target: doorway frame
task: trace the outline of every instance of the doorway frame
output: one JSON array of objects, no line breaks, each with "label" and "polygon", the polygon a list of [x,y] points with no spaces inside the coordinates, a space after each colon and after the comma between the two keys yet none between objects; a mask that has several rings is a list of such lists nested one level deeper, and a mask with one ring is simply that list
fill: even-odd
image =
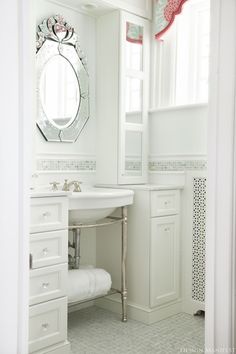
[{"label": "doorway frame", "polygon": [[208,353],[215,353],[216,348],[225,353],[231,353],[232,348],[235,348],[235,272],[235,198],[236,192],[235,188],[236,178],[235,170],[236,166],[236,154],[235,139],[236,135],[235,124],[235,102],[236,46],[236,2],[232,0],[211,0],[211,48],[210,71],[210,87],[208,133],[208,165],[207,188],[207,223],[206,246],[206,310],[205,333],[205,347]]},{"label": "doorway frame", "polygon": [[[235,282],[235,239],[235,181],[236,156],[235,149],[235,97],[236,35],[236,0],[211,0],[212,27],[211,46],[211,76],[210,81],[211,91],[209,105],[208,142],[208,203],[206,249],[206,318],[205,345],[209,353],[214,353],[216,348],[233,348],[235,344],[234,334]],[[31,139],[32,117],[34,116],[33,93],[32,42],[29,34],[32,29],[32,2],[28,0],[3,0],[1,6],[5,17],[12,19],[13,13],[17,21],[17,26],[12,27],[12,35],[18,48],[19,56],[15,58],[14,65],[17,69],[17,77],[11,83],[18,86],[18,90],[14,91],[10,104],[12,100],[18,103],[15,117],[9,125],[9,129],[13,129],[18,139],[10,142],[6,136],[2,138],[5,147],[11,149],[13,163],[9,164],[9,154],[3,155],[3,163],[10,165],[4,173],[13,176],[12,181],[14,187],[4,200],[5,219],[1,221],[1,229],[6,231],[9,225],[8,221],[14,218],[17,222],[11,242],[15,241],[14,248],[15,257],[11,259],[11,263],[7,268],[4,262],[1,267],[6,273],[5,284],[18,284],[13,296],[4,296],[5,309],[0,313],[3,319],[9,317],[9,308],[11,308],[11,324],[5,325],[4,334],[5,338],[1,339],[1,345],[12,344],[7,349],[16,348],[15,353],[22,354],[27,354],[28,328],[28,248],[29,226],[29,189]],[[6,256],[7,244],[0,248],[0,257],[3,262],[7,260]],[[8,198],[13,198],[17,194],[17,208],[12,209]],[[5,67],[6,74],[12,70],[12,64],[10,60]],[[3,352],[13,354],[15,350],[7,351]],[[11,269],[12,277],[8,280]],[[12,343],[16,338],[18,343]]]}]

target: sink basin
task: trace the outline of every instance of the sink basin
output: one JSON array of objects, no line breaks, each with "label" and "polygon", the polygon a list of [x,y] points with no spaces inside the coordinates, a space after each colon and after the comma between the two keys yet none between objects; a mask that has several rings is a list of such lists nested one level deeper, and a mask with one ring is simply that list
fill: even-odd
[{"label": "sink basin", "polygon": [[133,202],[133,196],[134,192],[130,190],[115,189],[101,188],[92,188],[79,192],[74,192],[69,195],[69,216],[70,224],[87,223],[95,222],[104,218],[108,216],[114,212],[116,208],[132,204]]}]

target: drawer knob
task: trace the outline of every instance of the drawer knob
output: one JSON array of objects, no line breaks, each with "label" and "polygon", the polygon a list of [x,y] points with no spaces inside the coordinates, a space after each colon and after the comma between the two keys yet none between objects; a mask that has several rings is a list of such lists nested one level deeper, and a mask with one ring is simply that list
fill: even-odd
[{"label": "drawer knob", "polygon": [[45,218],[46,218],[50,216],[51,214],[51,213],[47,211],[48,212],[45,212],[42,214],[44,219]]},{"label": "drawer knob", "polygon": [[165,203],[163,204],[168,205],[169,203],[169,201],[165,201]]},{"label": "drawer knob", "polygon": [[43,331],[47,331],[49,327],[49,324],[47,323],[43,323],[42,326]]},{"label": "drawer knob", "polygon": [[48,282],[44,282],[46,283],[42,283],[42,287],[43,289],[47,289],[49,287],[50,283]]},{"label": "drawer knob", "polygon": [[47,255],[49,251],[48,248],[44,248],[42,251],[43,255],[46,256]]}]

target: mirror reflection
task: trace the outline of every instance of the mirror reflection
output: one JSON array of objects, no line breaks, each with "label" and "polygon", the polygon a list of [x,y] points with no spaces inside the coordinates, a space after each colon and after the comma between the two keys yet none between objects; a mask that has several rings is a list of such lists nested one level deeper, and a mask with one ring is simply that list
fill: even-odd
[{"label": "mirror reflection", "polygon": [[44,111],[47,117],[51,122],[53,124],[61,129],[65,128],[71,124],[75,118],[79,107],[80,99],[80,90],[78,81],[74,70],[69,61],[60,55],[56,55],[49,59],[42,72],[40,80],[40,97]]},{"label": "mirror reflection", "polygon": [[142,173],[142,132],[138,131],[126,131],[125,142],[125,175],[136,175],[140,176]]},{"label": "mirror reflection", "polygon": [[126,65],[127,69],[136,70],[138,71],[142,70],[143,64],[143,27],[139,26],[139,25],[128,22],[126,24]]}]

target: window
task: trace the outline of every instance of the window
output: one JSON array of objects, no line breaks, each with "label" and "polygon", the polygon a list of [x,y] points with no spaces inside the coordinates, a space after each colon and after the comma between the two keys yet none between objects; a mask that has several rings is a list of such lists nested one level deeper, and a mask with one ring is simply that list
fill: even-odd
[{"label": "window", "polygon": [[185,3],[181,14],[176,17],[175,21],[171,27],[163,36],[163,41],[155,42],[154,55],[154,75],[156,82],[153,83],[153,106],[160,108],[178,105],[183,105],[208,102],[208,78],[209,52],[210,18],[210,0],[190,0]]}]

